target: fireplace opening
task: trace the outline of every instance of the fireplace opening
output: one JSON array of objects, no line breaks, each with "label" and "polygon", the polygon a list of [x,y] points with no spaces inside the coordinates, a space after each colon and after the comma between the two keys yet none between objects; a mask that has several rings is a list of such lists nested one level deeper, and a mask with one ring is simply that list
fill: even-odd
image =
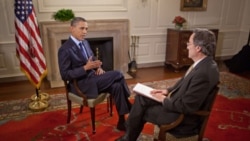
[{"label": "fireplace opening", "polygon": [[[106,71],[114,70],[113,61],[113,38],[111,37],[102,37],[100,38],[86,38],[88,41],[93,52],[95,57],[100,60],[102,61],[102,68]],[[67,40],[61,40],[61,44],[62,44]]]}]

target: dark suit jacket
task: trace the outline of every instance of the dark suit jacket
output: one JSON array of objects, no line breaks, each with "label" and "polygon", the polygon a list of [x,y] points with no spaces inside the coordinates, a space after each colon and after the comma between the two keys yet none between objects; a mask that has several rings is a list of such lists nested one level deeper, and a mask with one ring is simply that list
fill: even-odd
[{"label": "dark suit jacket", "polygon": [[184,77],[179,80],[174,86],[168,89],[168,91],[173,91],[171,90],[178,89],[171,95],[170,99],[165,99],[163,103],[163,105],[164,109],[171,113],[182,113],[186,114],[184,120],[180,126],[174,129],[174,133],[175,132],[186,134],[193,133],[193,131],[192,130],[196,128],[198,123],[198,117],[187,115],[201,109],[206,102],[209,102],[206,99],[212,90],[219,82],[219,73],[217,65],[211,57],[207,57],[202,60],[202,61],[198,63],[192,71],[184,78]]},{"label": "dark suit jacket", "polygon": [[[86,93],[87,95],[89,98],[93,98],[97,97],[98,93],[98,90],[95,83],[90,81],[88,79],[94,72],[93,70],[85,71],[82,67],[87,63],[87,59],[82,55],[80,50],[78,46],[74,42],[70,37],[59,49],[58,54],[58,60],[60,71],[61,76],[63,80],[68,80],[71,82],[70,85],[70,91],[74,92],[75,93],[76,92],[73,86],[72,82],[73,78],[78,80],[78,85],[81,86],[80,88],[82,92]],[[87,39],[82,42],[86,49],[89,56],[94,56],[93,52],[92,52],[88,42],[87,43]],[[90,95],[87,94],[92,94]]]},{"label": "dark suit jacket", "polygon": [[172,95],[170,99],[165,99],[163,104],[165,108],[169,111],[184,113],[188,114],[193,112],[199,110],[199,107],[202,105],[210,91],[218,84],[219,80],[219,73],[217,65],[210,57],[205,57],[202,61],[198,63],[195,67],[190,73],[190,74],[185,77],[181,78],[173,87],[169,88],[168,87],[168,91],[173,91],[171,90],[177,89]]}]

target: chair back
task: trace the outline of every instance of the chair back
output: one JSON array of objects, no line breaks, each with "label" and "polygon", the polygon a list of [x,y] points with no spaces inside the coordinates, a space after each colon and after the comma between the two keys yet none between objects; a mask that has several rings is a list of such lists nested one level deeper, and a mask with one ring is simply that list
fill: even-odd
[{"label": "chair back", "polygon": [[69,99],[69,81],[65,80],[64,81],[64,85],[67,99]]},{"label": "chair back", "polygon": [[219,87],[216,85],[215,87],[210,93],[207,99],[203,108],[202,109],[204,110],[198,111],[194,114],[201,116],[201,124],[199,132],[198,141],[202,141],[202,140],[205,130],[210,114],[212,110],[213,105],[215,101],[217,94],[219,90]]},{"label": "chair back", "polygon": [[211,91],[207,97],[206,100],[203,105],[201,109],[204,110],[211,111],[213,105],[215,101],[216,96],[219,90],[219,88],[217,84]]},{"label": "chair back", "polygon": [[64,82],[66,93],[67,100],[78,99],[75,101],[84,101],[82,102],[77,102],[79,103],[83,103],[84,106],[88,106],[87,97],[85,94],[83,94],[77,84],[77,82],[74,78],[73,83],[73,85],[76,90],[76,93],[74,94],[71,92],[70,91],[69,86],[70,88],[69,82],[68,80],[64,80]]}]

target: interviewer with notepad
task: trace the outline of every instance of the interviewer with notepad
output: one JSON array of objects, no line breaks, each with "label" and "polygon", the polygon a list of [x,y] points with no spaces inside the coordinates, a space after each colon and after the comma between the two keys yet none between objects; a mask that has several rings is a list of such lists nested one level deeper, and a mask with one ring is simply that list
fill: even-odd
[{"label": "interviewer with notepad", "polygon": [[127,127],[125,128],[127,129],[125,134],[117,139],[117,141],[136,141],[142,130],[145,123],[148,122],[158,125],[170,123],[176,120],[182,113],[186,115],[183,122],[177,127],[170,131],[170,133],[179,137],[193,135],[197,134],[197,129],[199,125],[199,121],[198,117],[189,115],[187,114],[200,110],[211,90],[218,84],[219,80],[219,73],[218,68],[216,63],[213,59],[213,56],[216,44],[216,39],[214,33],[209,30],[205,29],[195,29],[189,39],[188,44],[187,42],[188,57],[192,59],[194,62],[189,72],[185,75],[173,86],[169,88],[162,90],[155,89],[151,91],[151,95],[158,99],[159,102],[151,99],[147,97],[140,95],[135,95],[135,100],[127,120],[126,123]]}]

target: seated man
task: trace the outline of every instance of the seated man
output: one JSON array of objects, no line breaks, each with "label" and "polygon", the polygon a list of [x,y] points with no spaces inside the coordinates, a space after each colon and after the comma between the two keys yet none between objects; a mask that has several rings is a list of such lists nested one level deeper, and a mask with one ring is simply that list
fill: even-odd
[{"label": "seated man", "polygon": [[73,84],[73,79],[77,80],[80,90],[89,98],[96,98],[99,93],[106,92],[110,93],[115,102],[117,111],[119,115],[119,121],[118,119],[117,129],[121,130],[125,130],[125,126],[124,124],[125,120],[124,115],[130,112],[131,105],[128,99],[130,92],[127,86],[126,82],[122,73],[118,71],[109,71],[105,72],[101,67],[102,63],[100,60],[95,60],[95,58],[87,40],[84,39],[87,33],[88,27],[87,21],[83,18],[79,17],[75,17],[71,22],[71,26],[70,28],[71,34],[68,40],[59,48],[58,55],[58,60],[60,71],[61,76],[63,80],[70,80],[70,88],[71,92],[76,93]]},{"label": "seated man", "polygon": [[157,125],[166,124],[170,123],[176,120],[181,113],[186,114],[183,122],[177,127],[170,132],[175,135],[182,136],[186,136],[193,135],[198,133],[197,129],[198,125],[199,117],[188,114],[200,110],[210,91],[218,84],[219,80],[219,73],[218,68],[216,63],[213,59],[213,55],[216,43],[215,35],[210,31],[206,29],[195,29],[189,39],[187,45],[188,53],[188,57],[194,61],[191,71],[188,71],[185,76],[178,81],[173,87],[162,90],[154,90],[150,92],[154,97],[158,98],[162,102],[157,102],[155,101],[140,95],[135,95],[135,101],[126,122],[127,128],[125,135],[117,139],[117,141],[136,141],[142,130],[145,123],[150,122]]}]

